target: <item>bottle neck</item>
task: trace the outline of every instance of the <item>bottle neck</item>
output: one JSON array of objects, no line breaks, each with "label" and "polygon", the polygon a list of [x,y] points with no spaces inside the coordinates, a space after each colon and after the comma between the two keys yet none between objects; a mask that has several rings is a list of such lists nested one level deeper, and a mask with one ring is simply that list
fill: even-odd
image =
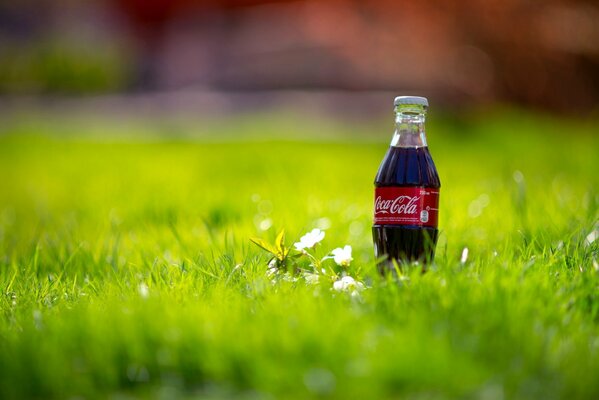
[{"label": "bottle neck", "polygon": [[400,105],[396,107],[396,112],[395,121],[396,127],[393,138],[391,142],[391,146],[396,147],[417,148],[420,147],[426,147],[427,145],[425,130],[426,109],[424,106],[416,105]]}]

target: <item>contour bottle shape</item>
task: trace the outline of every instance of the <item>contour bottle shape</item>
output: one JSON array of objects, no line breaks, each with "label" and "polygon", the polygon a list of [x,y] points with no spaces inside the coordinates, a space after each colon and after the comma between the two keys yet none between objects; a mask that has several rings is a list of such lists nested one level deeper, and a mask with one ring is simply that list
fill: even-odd
[{"label": "contour bottle shape", "polygon": [[425,120],[428,103],[425,97],[401,96],[394,99],[396,128],[391,144],[379,168],[375,181],[373,238],[375,254],[380,272],[384,273],[395,270],[395,264],[400,268],[409,263],[418,262],[425,266],[433,261],[438,234],[438,211],[440,182],[438,174],[427,145],[425,130]]}]

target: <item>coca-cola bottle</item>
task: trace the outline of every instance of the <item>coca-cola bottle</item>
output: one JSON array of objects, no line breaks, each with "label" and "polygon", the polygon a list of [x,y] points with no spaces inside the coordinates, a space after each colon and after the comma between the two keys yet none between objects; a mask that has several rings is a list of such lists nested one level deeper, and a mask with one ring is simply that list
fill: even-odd
[{"label": "coca-cola bottle", "polygon": [[375,198],[373,233],[375,255],[378,262],[378,269],[382,273],[393,271],[395,263],[400,269],[408,263],[419,262],[424,267],[432,262],[438,235],[438,209],[440,182],[436,168],[428,149],[425,132],[425,119],[428,103],[425,97],[401,96],[394,100],[396,129],[390,146],[380,166],[375,179]]}]

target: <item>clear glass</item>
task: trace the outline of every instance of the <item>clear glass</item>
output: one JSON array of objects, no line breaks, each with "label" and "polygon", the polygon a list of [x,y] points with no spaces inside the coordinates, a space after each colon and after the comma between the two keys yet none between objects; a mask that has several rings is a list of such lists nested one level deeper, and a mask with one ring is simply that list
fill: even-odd
[{"label": "clear glass", "polygon": [[426,147],[427,145],[425,130],[426,111],[426,107],[422,105],[402,105],[397,106],[395,110],[396,114],[395,120],[396,126],[393,138],[391,142],[391,146],[396,147],[413,148]]},{"label": "clear glass", "polygon": [[[381,163],[374,182],[376,188],[392,187],[407,188],[411,187],[422,188],[439,189],[441,185],[437,171],[427,146],[425,130],[426,106],[420,105],[408,105],[400,104],[395,107],[396,115],[395,120],[396,126],[391,145]],[[439,230],[434,226],[379,224],[374,223],[372,229],[375,256],[379,270],[382,274],[394,273],[396,263],[400,267],[415,261],[422,262],[423,271],[433,260]]]}]

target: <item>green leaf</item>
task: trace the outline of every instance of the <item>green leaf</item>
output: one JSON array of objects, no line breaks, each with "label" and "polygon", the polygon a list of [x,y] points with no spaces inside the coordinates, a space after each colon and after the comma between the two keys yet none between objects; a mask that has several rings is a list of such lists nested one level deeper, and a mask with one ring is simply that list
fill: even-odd
[{"label": "green leaf", "polygon": [[289,248],[284,248],[283,251],[283,255],[285,259],[289,254],[291,249]]},{"label": "green leaf", "polygon": [[284,241],[285,237],[285,232],[283,228],[277,236],[275,242],[275,246],[277,250],[277,258],[282,261],[286,258],[289,252],[289,249],[285,247]]},{"label": "green leaf", "polygon": [[276,255],[279,260],[284,261],[287,257],[290,251],[290,249],[283,246],[283,248],[278,250]]},{"label": "green leaf", "polygon": [[285,231],[286,230],[282,229],[276,238],[275,245],[278,251],[280,251],[282,254],[283,252],[285,247],[284,244],[285,235]]},{"label": "green leaf", "polygon": [[274,255],[277,255],[278,253],[277,249],[276,249],[271,245],[262,239],[258,238],[250,238],[250,242],[251,241],[258,246],[265,250]]}]

